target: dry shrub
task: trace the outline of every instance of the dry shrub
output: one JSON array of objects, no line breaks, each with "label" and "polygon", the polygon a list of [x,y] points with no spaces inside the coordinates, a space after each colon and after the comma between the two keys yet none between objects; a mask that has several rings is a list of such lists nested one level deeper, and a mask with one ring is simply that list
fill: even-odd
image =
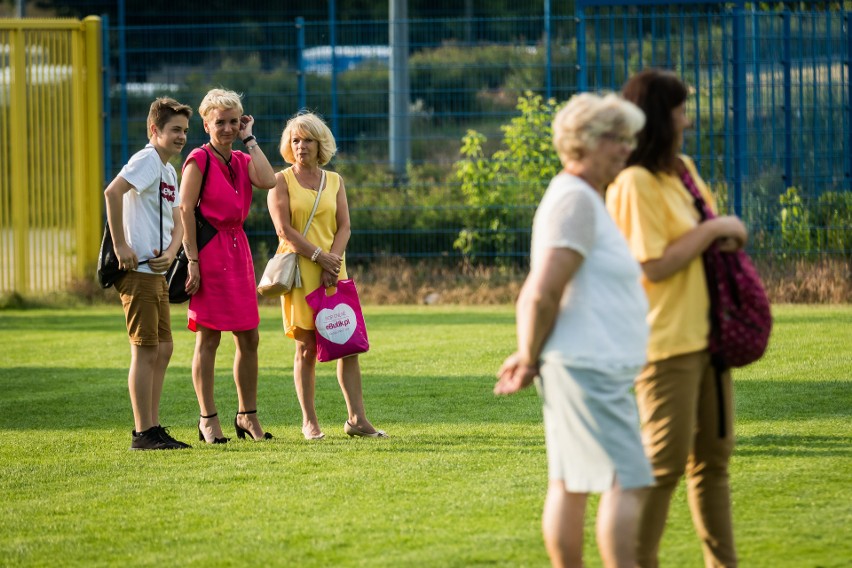
[{"label": "dry shrub", "polygon": [[[476,266],[463,263],[454,265],[442,260],[427,260],[411,262],[393,256],[367,265],[349,265],[349,274],[356,280],[362,303],[370,305],[406,304],[448,304],[463,305],[512,304],[516,300],[527,271],[522,267],[496,267]],[[841,258],[826,259],[815,261],[782,259],[778,260],[762,257],[754,260],[772,303],[798,303],[829,304],[852,303],[852,261]],[[92,278],[71,281],[66,291],[43,296],[23,297],[17,294],[8,294],[0,297],[0,309],[60,305],[117,303],[117,295],[112,289],[102,290]],[[262,304],[277,305],[281,300],[259,298]],[[263,269],[265,261],[255,268],[259,275]]]},{"label": "dry shrub", "polygon": [[[523,268],[489,267],[464,265],[453,266],[437,261],[423,261],[412,263],[400,258],[390,258],[369,265],[350,267],[350,275],[358,282],[359,294],[363,303],[379,305],[386,304],[511,304],[516,300],[527,271]],[[802,303],[825,304],[852,303],[852,265],[847,259],[826,259],[819,261],[763,259],[756,260],[757,268],[765,284],[770,300],[774,303]]]},{"label": "dry shrub", "polygon": [[770,299],[774,303],[831,304],[852,303],[852,263],[845,259],[825,259],[817,261],[799,260],[776,260],[768,258],[754,260],[763,281]]},{"label": "dry shrub", "polygon": [[103,289],[99,284],[94,277],[81,279],[77,278],[72,278],[67,287],[67,293],[85,304],[90,304],[113,303],[117,302],[118,295],[113,288]]},{"label": "dry shrub", "polygon": [[423,261],[412,263],[400,258],[388,258],[365,266],[354,266],[348,271],[358,284],[360,298],[364,304],[458,304],[474,305],[514,303],[527,272],[518,268],[472,266],[463,264],[454,266],[438,261]]}]

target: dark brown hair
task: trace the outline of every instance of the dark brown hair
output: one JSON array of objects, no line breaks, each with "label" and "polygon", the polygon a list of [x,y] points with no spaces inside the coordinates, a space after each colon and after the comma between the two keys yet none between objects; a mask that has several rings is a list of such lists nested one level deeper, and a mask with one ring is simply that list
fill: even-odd
[{"label": "dark brown hair", "polygon": [[147,121],[148,135],[150,138],[151,134],[150,127],[155,124],[159,130],[162,130],[169,121],[175,116],[181,115],[189,119],[192,117],[192,108],[169,97],[162,97],[154,100],[150,107]]},{"label": "dark brown hair", "polygon": [[674,72],[660,69],[646,69],[631,77],[624,86],[622,92],[624,98],[634,103],[645,113],[646,118],[645,127],[637,134],[637,146],[628,159],[627,165],[639,165],[654,173],[668,170],[673,166],[672,159],[676,152],[674,123],[672,117],[672,111],[687,99],[688,91],[687,87]]}]

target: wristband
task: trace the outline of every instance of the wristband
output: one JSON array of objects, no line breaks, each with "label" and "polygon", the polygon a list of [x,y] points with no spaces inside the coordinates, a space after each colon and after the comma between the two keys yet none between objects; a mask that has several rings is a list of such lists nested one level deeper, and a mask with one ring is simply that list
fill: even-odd
[{"label": "wristband", "polygon": [[198,263],[198,259],[193,259],[189,258],[187,259],[189,263]]},{"label": "wristband", "polygon": [[321,247],[317,247],[315,251],[313,253],[311,257],[311,261],[316,263],[317,259],[319,255],[322,251]]},{"label": "wristband", "polygon": [[243,139],[242,138],[242,143],[245,145],[254,140],[256,140],[256,137],[253,135],[251,135],[247,137]]}]

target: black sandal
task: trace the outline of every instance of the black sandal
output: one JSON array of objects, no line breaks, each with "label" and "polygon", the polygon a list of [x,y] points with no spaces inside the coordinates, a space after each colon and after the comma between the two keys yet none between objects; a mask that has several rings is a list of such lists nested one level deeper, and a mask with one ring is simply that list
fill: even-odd
[{"label": "black sandal", "polygon": [[265,440],[272,439],[273,435],[269,432],[265,432],[261,438],[255,438],[252,433],[248,430],[244,429],[238,425],[237,418],[238,415],[243,415],[256,414],[258,410],[253,410],[249,411],[237,412],[234,421],[234,426],[236,431],[237,437],[244,440],[247,433],[251,439],[256,441],[259,440]]},{"label": "black sandal", "polygon": [[[214,436],[213,442],[207,442],[201,429],[201,420],[199,420],[198,427],[199,441],[207,443],[218,444],[223,444],[228,442],[229,438],[225,437],[221,438],[215,438]],[[215,413],[207,416],[203,415],[200,415],[200,418],[207,419],[216,417],[219,413]]]}]

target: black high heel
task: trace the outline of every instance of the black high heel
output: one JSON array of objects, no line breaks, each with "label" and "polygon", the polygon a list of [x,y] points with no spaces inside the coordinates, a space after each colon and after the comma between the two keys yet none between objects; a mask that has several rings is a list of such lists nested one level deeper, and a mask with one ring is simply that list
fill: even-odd
[{"label": "black high heel", "polygon": [[265,432],[261,438],[255,438],[252,433],[248,430],[244,429],[238,425],[237,416],[240,415],[256,414],[258,410],[253,410],[249,411],[237,412],[234,421],[234,426],[236,431],[237,437],[244,440],[247,433],[251,439],[256,441],[259,440],[265,440],[272,439],[273,435],[269,432]]},{"label": "black high heel", "polygon": [[[207,442],[202,432],[201,427],[201,422],[199,419],[198,427],[199,441],[208,443],[217,444],[223,444],[228,442],[229,438],[225,437],[221,438],[214,438],[212,442]],[[203,415],[200,415],[200,418],[207,419],[216,417],[219,413],[215,413],[207,416]]]}]

